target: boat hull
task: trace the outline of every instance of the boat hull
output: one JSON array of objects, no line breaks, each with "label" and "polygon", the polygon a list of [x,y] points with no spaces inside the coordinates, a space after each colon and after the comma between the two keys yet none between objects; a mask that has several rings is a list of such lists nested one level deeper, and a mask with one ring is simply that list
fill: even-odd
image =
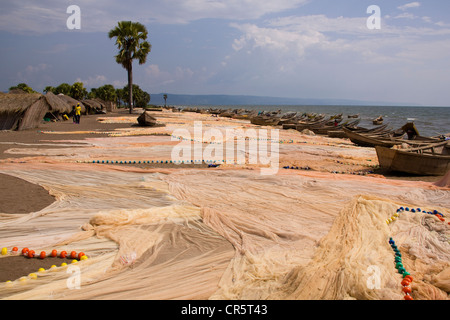
[{"label": "boat hull", "polygon": [[360,146],[367,147],[383,146],[384,147],[391,147],[395,145],[401,144],[401,142],[388,139],[384,137],[373,137],[368,135],[360,134],[356,132],[352,132],[352,131],[345,128],[343,128],[344,133],[345,132],[347,137],[354,143]]},{"label": "boat hull", "polygon": [[417,175],[428,176],[441,176],[446,174],[450,169],[450,155],[440,155],[422,154],[388,148],[380,146],[375,146],[380,167],[386,170],[396,172],[400,172]]}]

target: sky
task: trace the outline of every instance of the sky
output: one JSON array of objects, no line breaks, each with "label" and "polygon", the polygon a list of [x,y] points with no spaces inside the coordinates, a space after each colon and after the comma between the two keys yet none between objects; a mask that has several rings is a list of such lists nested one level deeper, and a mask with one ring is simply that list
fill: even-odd
[{"label": "sky", "polygon": [[[71,84],[80,80],[88,90],[107,84],[120,88],[127,84],[127,72],[113,59],[117,51],[114,40],[107,38],[108,31],[114,28],[118,21],[129,20],[144,24],[149,32],[148,39],[152,46],[145,65],[133,64],[134,83],[149,93],[251,95],[296,98],[347,99],[450,107],[450,0],[401,1],[397,0],[225,0],[107,0],[13,0],[0,0],[0,62],[1,66],[0,91],[7,91],[10,87],[24,82],[40,93],[47,86],[56,86],[64,82]],[[79,16],[67,8],[75,4],[80,9]],[[72,27],[79,20],[79,28]]]}]

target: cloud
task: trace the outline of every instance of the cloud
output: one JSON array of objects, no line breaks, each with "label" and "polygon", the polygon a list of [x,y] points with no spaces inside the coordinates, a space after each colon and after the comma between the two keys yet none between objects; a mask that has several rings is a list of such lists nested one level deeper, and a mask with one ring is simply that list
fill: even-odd
[{"label": "cloud", "polygon": [[413,8],[416,8],[421,6],[422,5],[418,2],[410,2],[412,3],[408,3],[404,5],[397,7],[399,9],[403,11]]},{"label": "cloud", "polygon": [[393,18],[398,19],[414,19],[418,18],[418,17],[410,13],[406,12],[403,13],[398,15]]},{"label": "cloud", "polygon": [[159,66],[155,64],[152,64],[145,67],[145,76],[142,80],[142,85],[148,86],[153,89],[156,88],[161,88],[168,85],[176,83],[182,83],[188,81],[192,79],[195,73],[189,68],[184,68],[179,66],[175,68],[172,72],[161,70]]},{"label": "cloud", "polygon": [[48,70],[51,67],[47,64],[43,63],[34,66],[30,65],[29,65],[23,70],[18,72],[17,74],[17,78],[21,81],[26,81],[31,78],[35,77],[44,71]]},{"label": "cloud", "polygon": [[[442,28],[410,26],[396,26],[384,20],[382,30],[369,30],[366,25],[366,18],[348,18],[344,17],[330,18],[324,15],[311,15],[309,16],[295,16],[283,17],[267,21],[261,26],[254,24],[244,24],[232,23],[231,26],[241,31],[242,35],[234,40],[231,46],[235,52],[242,51],[249,53],[256,48],[263,48],[276,51],[280,55],[294,55],[298,58],[302,58],[311,50],[319,51],[333,55],[352,52],[357,54],[360,61],[371,62],[395,60],[393,53],[407,51],[409,46],[417,44],[446,42],[450,31],[445,24],[439,24]],[[423,57],[417,56],[422,61]]]},{"label": "cloud", "polygon": [[50,74],[52,67],[51,65],[44,63],[40,63],[36,65],[28,65],[23,69],[17,72],[12,78],[17,83],[25,83],[32,87],[34,90],[38,90],[38,88],[44,87],[48,83],[52,82],[52,78]]},{"label": "cloud", "polygon": [[265,27],[259,27],[254,24],[231,24],[231,26],[241,31],[243,34],[239,39],[235,39],[232,46],[235,51],[239,51],[246,47],[250,49],[261,48],[266,48],[281,52],[287,52],[291,51],[296,52],[298,56],[302,56],[306,48],[324,41],[324,35],[319,32],[312,30],[307,30],[300,32],[290,30],[281,28]]},{"label": "cloud", "polygon": [[121,1],[99,0],[78,0],[76,4],[81,8],[81,30],[67,30],[66,20],[72,15],[66,12],[67,7],[71,4],[71,1],[42,0],[37,4],[35,0],[22,0],[20,1],[3,1],[1,5],[0,18],[0,30],[16,33],[32,33],[43,34],[55,32],[107,32],[116,25],[117,21],[126,20],[138,21],[145,24],[153,23],[168,24],[183,24],[202,19],[227,19],[234,20],[257,19],[269,13],[275,13],[299,7],[310,0],[281,0],[272,2],[256,0],[173,0],[161,1],[151,0],[147,1],[137,0]]},{"label": "cloud", "polygon": [[49,6],[38,4],[34,1],[24,0],[26,1],[2,1],[0,13],[0,30],[16,33],[23,33],[40,34],[60,30],[62,25],[65,25],[67,17],[65,14],[65,8],[61,8],[61,5]]},{"label": "cloud", "polygon": [[[450,45],[448,41],[450,28],[440,28],[429,23],[422,25],[423,20],[404,20],[397,26],[398,20],[383,18],[382,30],[369,30],[366,25],[367,17],[329,17],[325,15],[311,15],[307,16],[289,16],[252,23],[234,23],[230,25],[240,32],[230,44],[231,54],[227,52],[222,66],[223,70],[214,79],[225,79],[220,83],[242,92],[266,92],[273,95],[294,95],[303,96],[326,95],[330,97],[350,97],[355,98],[358,93],[362,99],[376,99],[392,93],[387,99],[409,99],[412,94],[407,88],[419,88],[415,94],[418,98],[423,98],[429,88],[450,78],[441,66],[450,66]],[[390,88],[401,88],[397,96]]]},{"label": "cloud", "polygon": [[82,82],[85,88],[93,88],[97,87],[102,86],[107,83],[107,77],[103,75],[96,75],[94,76],[90,76],[86,79],[77,78],[75,82]]}]

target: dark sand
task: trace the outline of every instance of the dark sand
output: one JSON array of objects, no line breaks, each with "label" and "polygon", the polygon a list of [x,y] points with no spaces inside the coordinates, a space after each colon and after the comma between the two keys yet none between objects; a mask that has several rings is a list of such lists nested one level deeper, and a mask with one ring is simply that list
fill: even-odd
[{"label": "dark sand", "polygon": [[[24,156],[20,154],[7,154],[5,151],[16,146],[13,144],[20,144],[20,148],[39,148],[39,144],[45,143],[51,140],[57,142],[52,142],[56,148],[61,148],[57,141],[61,141],[61,143],[67,144],[67,140],[82,140],[93,137],[102,137],[101,132],[107,133],[119,128],[129,128],[133,125],[129,123],[103,123],[96,120],[99,118],[125,116],[130,114],[123,111],[121,112],[96,115],[90,115],[82,116],[79,124],[75,124],[71,121],[46,122],[42,122],[39,128],[20,131],[0,131],[0,159],[13,158],[20,158]],[[84,134],[76,133],[57,134],[57,132],[69,132],[72,131],[95,131],[101,133],[88,133]],[[51,146],[46,145],[45,148],[51,148]],[[55,134],[50,133],[55,131]],[[45,133],[40,132],[45,131]]]},{"label": "dark sand", "polygon": [[[13,281],[18,279],[23,276],[27,276],[31,273],[37,273],[40,268],[44,268],[46,270],[50,269],[52,265],[59,267],[63,263],[71,264],[73,259],[69,258],[51,257],[47,257],[43,259],[37,257],[31,258],[24,256],[20,253],[23,248],[19,248],[19,252],[17,255],[13,255],[6,257],[0,259],[0,282]],[[35,254],[39,255],[40,251]]]},{"label": "dark sand", "polygon": [[[0,213],[20,214],[24,214],[38,211],[46,207],[55,201],[54,197],[49,194],[47,190],[40,186],[6,174],[0,174]],[[21,194],[19,202],[16,195]]]}]

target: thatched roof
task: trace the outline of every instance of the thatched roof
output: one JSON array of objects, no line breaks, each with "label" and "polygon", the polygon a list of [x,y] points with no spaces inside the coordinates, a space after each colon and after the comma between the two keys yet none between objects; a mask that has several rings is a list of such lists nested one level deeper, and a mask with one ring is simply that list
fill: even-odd
[{"label": "thatched roof", "polygon": [[88,111],[94,113],[97,111],[99,111],[105,108],[105,105],[100,101],[102,100],[94,99],[87,99],[82,101],[82,103],[87,107]]},{"label": "thatched roof", "polygon": [[58,96],[54,94],[51,92],[47,92],[45,95],[46,100],[50,107],[50,111],[52,112],[56,112],[61,114],[64,113],[70,113],[72,110],[72,105],[68,103],[63,99],[62,100],[58,94]]},{"label": "thatched roof", "polygon": [[[69,114],[72,110],[72,106],[75,106],[78,102],[70,97],[58,95],[49,92],[44,95],[37,93],[30,93],[0,94],[0,130],[23,130],[38,127],[44,116],[48,113],[52,113],[55,118],[63,114]],[[82,112],[85,112],[86,108],[81,102]]]},{"label": "thatched roof", "polygon": [[77,103],[80,103],[82,113],[86,113],[86,106],[81,102],[69,96],[67,96],[63,94],[58,94],[57,97],[61,99],[68,104],[69,104],[71,110],[74,105],[75,107]]},{"label": "thatched roof", "polygon": [[44,113],[48,108],[48,106],[43,98],[43,95],[38,93],[22,93],[20,94],[6,94],[0,95],[0,130],[13,130],[18,129],[18,130],[36,127],[42,119]]},{"label": "thatched roof", "polygon": [[0,113],[14,113],[23,112],[40,98],[43,96],[39,93],[17,93],[15,94],[4,94],[0,95]]},{"label": "thatched roof", "polygon": [[9,92],[7,93],[12,94],[20,94],[29,93],[19,88],[14,88],[16,89],[9,90]]}]

